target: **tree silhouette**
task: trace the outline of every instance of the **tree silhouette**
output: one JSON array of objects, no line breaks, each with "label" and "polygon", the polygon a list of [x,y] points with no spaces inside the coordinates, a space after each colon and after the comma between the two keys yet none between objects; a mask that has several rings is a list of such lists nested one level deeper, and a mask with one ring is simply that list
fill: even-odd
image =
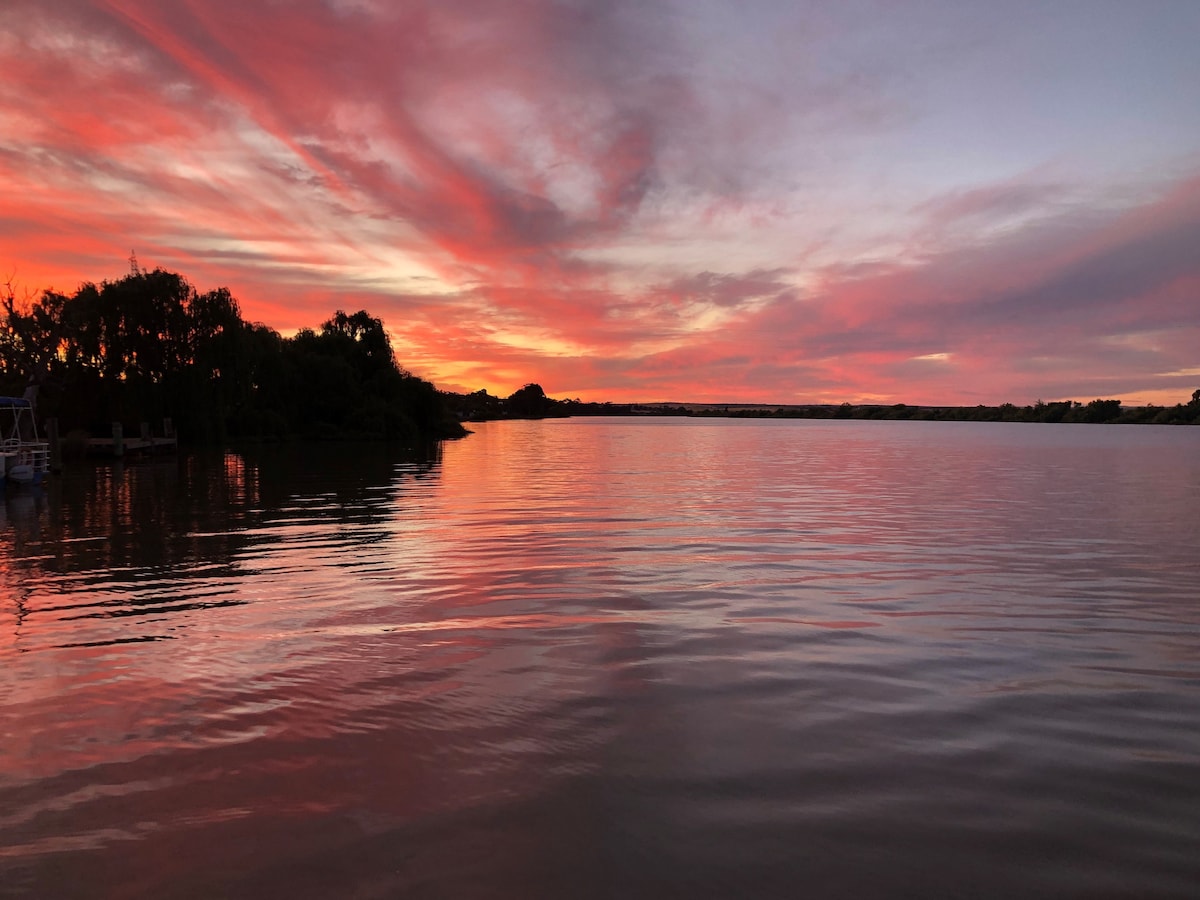
[{"label": "tree silhouette", "polygon": [[362,310],[349,315],[340,310],[317,331],[303,330],[289,341],[263,325],[244,322],[236,299],[224,287],[201,294],[179,274],[139,269],[117,281],[83,285],[71,296],[48,291],[22,311],[9,290],[3,300],[0,327],[0,389],[13,392],[31,380],[47,386],[41,397],[41,413],[60,417],[65,427],[106,428],[111,420],[135,423],[171,416],[183,438],[220,441],[230,436],[364,437],[415,440],[463,433],[448,413],[434,387],[398,367],[383,322]]},{"label": "tree silhouette", "polygon": [[511,415],[518,417],[540,417],[546,414],[550,405],[542,387],[535,383],[528,383],[508,397],[509,410]]}]

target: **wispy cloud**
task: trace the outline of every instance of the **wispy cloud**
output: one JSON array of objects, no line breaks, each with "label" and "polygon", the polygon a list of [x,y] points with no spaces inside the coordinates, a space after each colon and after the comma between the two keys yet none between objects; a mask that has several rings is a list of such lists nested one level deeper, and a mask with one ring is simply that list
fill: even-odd
[{"label": "wispy cloud", "polygon": [[[554,393],[603,398],[970,402],[1182,391],[1197,364],[1200,135],[1184,85],[1196,62],[1181,34],[1195,17],[1184,5],[1135,23],[1116,5],[1107,20],[1076,22],[1050,11],[1022,30],[983,4],[937,4],[908,13],[753,2],[734,9],[707,3],[466,0],[462,3],[221,0],[12,0],[0,13],[0,263],[33,288],[117,275],[131,247],[145,263],[177,268],[204,285],[229,284],[250,316],[285,330],[313,324],[337,307],[363,306],[386,319],[404,363],[447,387],[506,391],[534,379]],[[1135,25],[1157,36],[1153,54],[1123,36]],[[1098,43],[1110,48],[1105,69],[1089,54]],[[1155,141],[1130,136],[1153,122]]]}]

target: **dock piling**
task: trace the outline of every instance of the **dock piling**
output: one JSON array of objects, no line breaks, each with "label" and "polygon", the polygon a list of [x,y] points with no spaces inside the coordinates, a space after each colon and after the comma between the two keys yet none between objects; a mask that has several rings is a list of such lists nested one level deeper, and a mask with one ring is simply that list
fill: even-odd
[{"label": "dock piling", "polygon": [[46,421],[46,433],[49,450],[49,465],[50,471],[56,473],[62,471],[62,464],[61,443],[57,417],[49,417]]}]

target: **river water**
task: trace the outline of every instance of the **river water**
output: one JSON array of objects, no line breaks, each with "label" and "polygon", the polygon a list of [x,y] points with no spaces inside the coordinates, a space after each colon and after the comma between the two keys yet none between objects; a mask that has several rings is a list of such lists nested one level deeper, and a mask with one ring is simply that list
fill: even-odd
[{"label": "river water", "polygon": [[581,419],[475,424],[473,436],[412,457],[373,447],[258,448],[125,466],[71,469],[43,491],[9,490],[0,509],[0,897],[577,898],[752,897],[1194,897],[1200,883],[1200,428],[972,423]]}]

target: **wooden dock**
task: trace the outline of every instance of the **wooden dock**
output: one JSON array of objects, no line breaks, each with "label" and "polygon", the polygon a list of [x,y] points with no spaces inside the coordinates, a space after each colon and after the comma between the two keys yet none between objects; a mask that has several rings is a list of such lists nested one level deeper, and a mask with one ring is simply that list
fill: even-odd
[{"label": "wooden dock", "polygon": [[173,453],[178,451],[178,443],[177,438],[157,437],[146,439],[137,438],[123,439],[119,443],[111,438],[89,438],[87,442],[86,451],[88,455],[105,456],[119,456],[152,453]]},{"label": "wooden dock", "polygon": [[87,455],[119,458],[130,455],[137,455],[175,453],[178,449],[178,441],[170,419],[164,422],[164,434],[157,436],[152,434],[148,423],[142,423],[139,437],[125,437],[121,423],[113,423],[111,437],[89,438],[86,445]]}]

